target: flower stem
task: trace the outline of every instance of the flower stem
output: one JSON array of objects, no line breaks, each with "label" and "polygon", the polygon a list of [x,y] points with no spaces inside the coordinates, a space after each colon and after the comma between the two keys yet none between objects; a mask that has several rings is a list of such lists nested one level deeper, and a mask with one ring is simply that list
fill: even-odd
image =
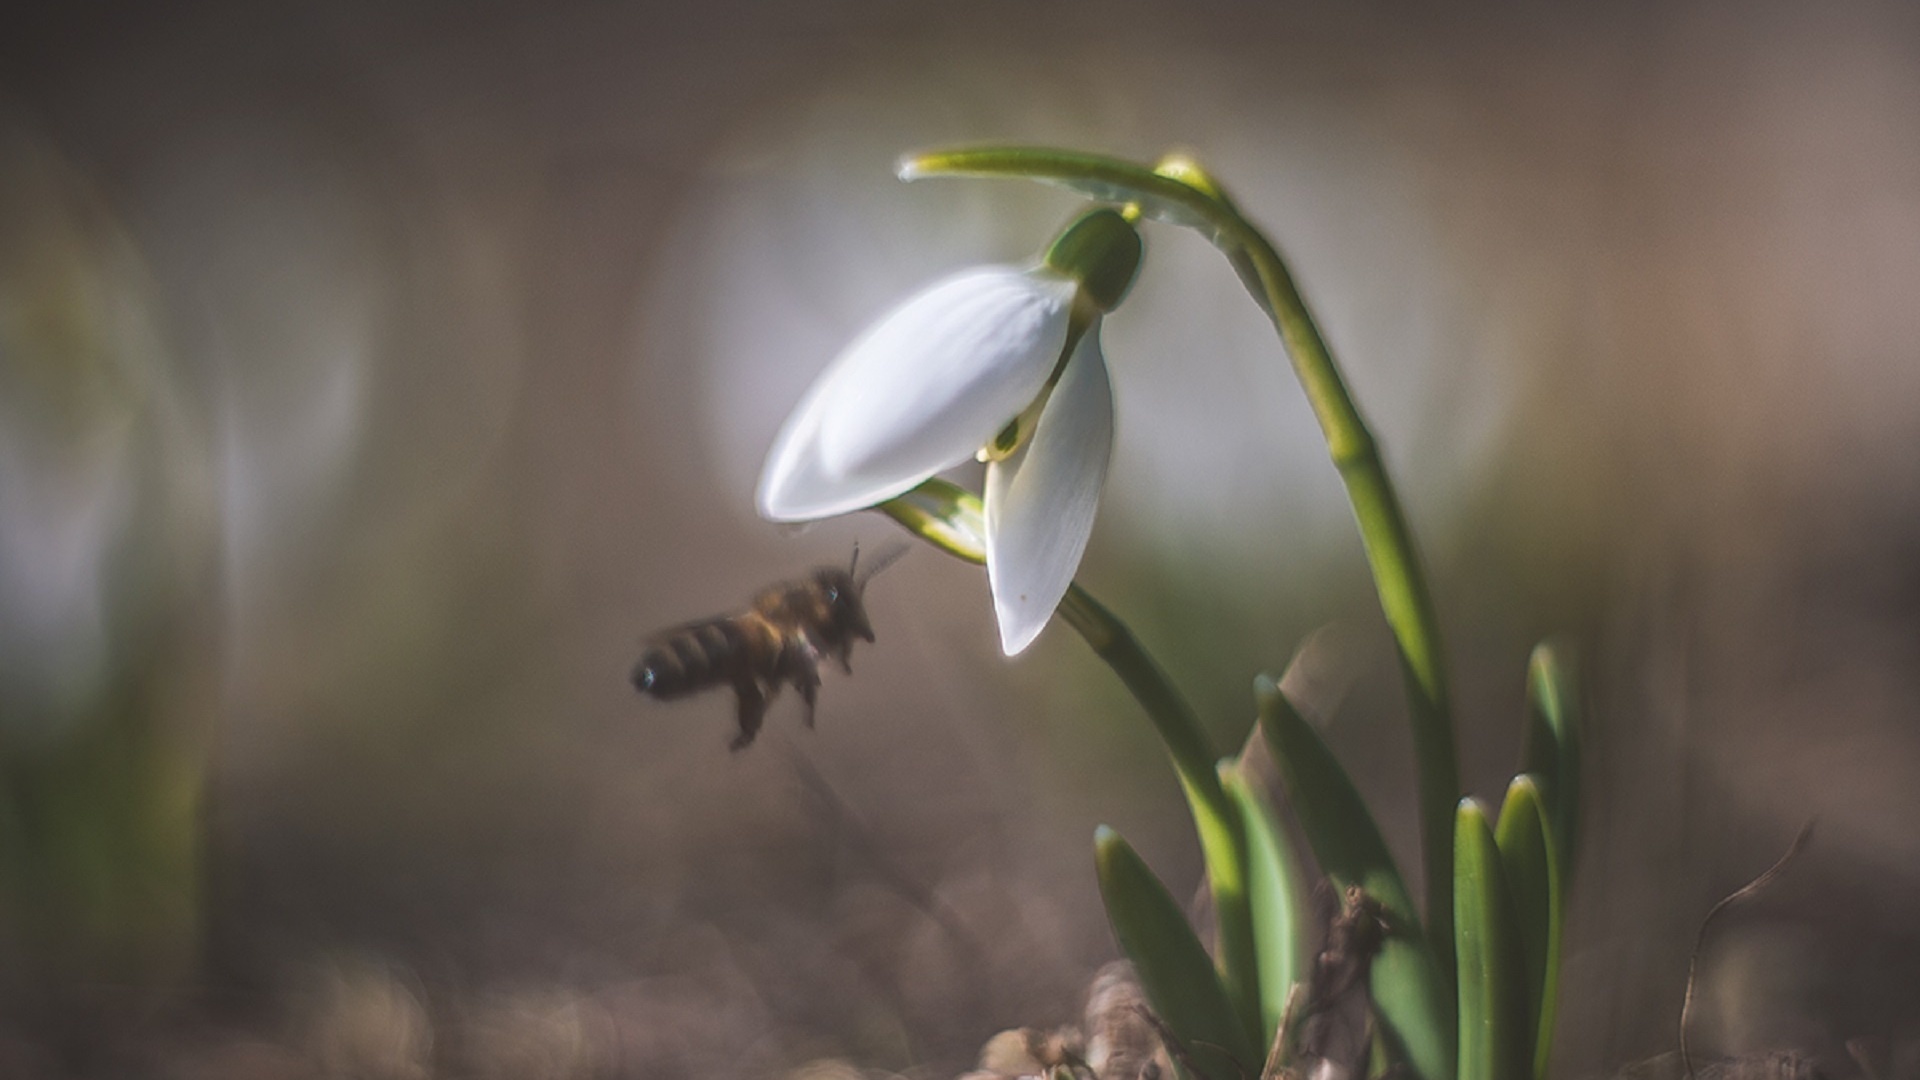
[{"label": "flower stem", "polygon": [[[1396,640],[1407,687],[1417,766],[1429,940],[1452,941],[1454,806],[1461,792],[1437,616],[1412,534],[1376,444],[1279,253],[1266,238],[1227,203],[1218,203],[1236,226],[1229,233],[1250,263],[1261,291],[1256,296],[1271,317],[1323,432],[1334,464],[1348,492],[1383,612]],[[1437,948],[1443,971],[1452,967],[1448,949]]]},{"label": "flower stem", "polygon": [[1250,1033],[1261,1032],[1256,955],[1246,869],[1248,850],[1243,828],[1221,784],[1212,751],[1192,709],[1123,622],[1076,583],[1071,585],[1057,612],[1119,677],[1149,716],[1166,747],[1191,808],[1208,873],[1218,930],[1218,961],[1229,997]]},{"label": "flower stem", "polygon": [[[1119,677],[1148,715],[1166,747],[1193,814],[1208,875],[1218,930],[1218,962],[1223,984],[1243,1025],[1255,1039],[1261,1030],[1256,953],[1247,877],[1248,847],[1242,826],[1219,779],[1214,755],[1191,707],[1122,621],[1075,582],[1056,610]],[[923,540],[955,557],[978,564],[985,562],[984,517],[979,498],[946,481],[935,479],[877,508]]]},{"label": "flower stem", "polygon": [[[1169,158],[1156,170],[1102,156],[1040,148],[983,148],[918,154],[902,162],[899,174],[906,179],[933,176],[1021,177],[1065,187],[1094,199],[1134,205],[1147,217],[1197,229],[1224,252],[1254,299],[1271,318],[1325,436],[1332,459],[1348,491],[1383,612],[1395,638],[1408,691],[1418,771],[1429,940],[1451,942],[1455,803],[1460,793],[1446,679],[1436,615],[1411,532],[1376,445],[1279,252],[1197,165],[1183,158]],[[1450,949],[1437,946],[1437,957],[1451,969]]]}]

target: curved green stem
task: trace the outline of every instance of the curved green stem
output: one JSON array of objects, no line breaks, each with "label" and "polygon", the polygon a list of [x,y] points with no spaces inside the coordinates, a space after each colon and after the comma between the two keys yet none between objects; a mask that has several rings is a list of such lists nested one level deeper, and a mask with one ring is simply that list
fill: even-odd
[{"label": "curved green stem", "polygon": [[904,180],[936,175],[1028,178],[1063,186],[1096,199],[1134,204],[1144,216],[1199,229],[1223,250],[1248,289],[1273,322],[1326,439],[1334,463],[1347,489],[1381,604],[1399,650],[1407,686],[1418,767],[1428,929],[1432,941],[1451,941],[1454,819],[1459,782],[1438,621],[1410,529],[1375,442],[1278,250],[1233,204],[1204,172],[1185,159],[1170,159],[1158,170],[1095,155],[1036,148],[992,148],[916,154],[900,166]]},{"label": "curved green stem", "polygon": [[1256,953],[1247,877],[1248,847],[1242,824],[1220,782],[1213,754],[1193,712],[1124,623],[1077,584],[1071,585],[1057,612],[1116,674],[1147,713],[1165,745],[1192,810],[1208,874],[1218,929],[1219,964],[1227,993],[1249,1032],[1261,1032]]},{"label": "curved green stem", "polygon": [[[1072,585],[1056,611],[1118,676],[1152,721],[1171,759],[1192,811],[1208,875],[1218,929],[1218,960],[1223,984],[1249,1034],[1261,1031],[1255,946],[1247,880],[1247,844],[1240,820],[1219,780],[1213,752],[1193,710],[1127,626],[1076,583]],[[952,555],[973,563],[984,563],[984,525],[978,497],[937,478],[877,508],[916,535]]]}]

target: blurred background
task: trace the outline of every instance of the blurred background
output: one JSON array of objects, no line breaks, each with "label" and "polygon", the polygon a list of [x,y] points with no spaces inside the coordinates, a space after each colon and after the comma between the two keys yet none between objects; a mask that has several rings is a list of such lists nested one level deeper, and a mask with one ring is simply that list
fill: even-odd
[{"label": "blurred background", "polygon": [[[1531,5],[684,3],[17,4],[0,15],[0,1067],[6,1077],[743,1077],[961,1073],[994,1030],[1076,1017],[1091,973],[1116,954],[1093,885],[1089,838],[1100,821],[1127,833],[1178,893],[1200,874],[1184,804],[1146,721],[1079,641],[1058,626],[1017,661],[999,656],[982,573],[920,549],[868,593],[879,641],[824,687],[816,732],[784,701],[752,749],[732,755],[726,693],[668,706],[637,698],[626,675],[649,631],[743,605],[758,587],[896,535],[872,514],[791,532],[757,520],[750,493],[770,436],[808,381],[866,322],[929,279],[973,262],[1029,260],[1077,204],[1033,185],[893,180],[903,150],[986,140],[1061,144],[1149,160],[1176,146],[1198,155],[1284,248],[1385,447],[1426,549],[1448,631],[1466,783],[1491,798],[1515,764],[1527,649],[1544,634],[1566,634],[1590,676],[1590,780],[1556,1069],[1596,1077],[1673,1049],[1688,956],[1701,917],[1817,818],[1813,845],[1769,893],[1726,917],[1704,959],[1695,1049],[1706,1056],[1797,1049],[1831,1076],[1920,1076],[1920,420],[1920,12],[1906,4],[1623,4],[1581,14]],[[1117,457],[1082,581],[1132,623],[1229,749],[1248,731],[1251,681],[1328,623],[1352,692],[1327,691],[1329,735],[1413,861],[1413,800],[1399,689],[1340,487],[1274,339],[1220,257],[1191,234],[1154,226],[1140,285],[1104,333],[1121,412]]]}]

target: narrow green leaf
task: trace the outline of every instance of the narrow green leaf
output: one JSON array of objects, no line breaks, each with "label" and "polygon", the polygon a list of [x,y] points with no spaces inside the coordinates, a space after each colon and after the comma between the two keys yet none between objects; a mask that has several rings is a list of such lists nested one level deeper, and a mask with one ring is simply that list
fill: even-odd
[{"label": "narrow green leaf", "polygon": [[1255,687],[1263,732],[1285,783],[1288,796],[1322,870],[1342,889],[1357,884],[1386,909],[1391,930],[1372,966],[1370,988],[1381,1018],[1413,1070],[1425,1080],[1451,1080],[1455,1067],[1455,1023],[1451,995],[1422,930],[1415,905],[1364,802],[1336,758],[1270,677],[1260,676]]},{"label": "narrow green leaf", "polygon": [[1459,1080],[1528,1080],[1532,1063],[1532,1037],[1519,927],[1497,844],[1482,807],[1472,798],[1460,802],[1456,816],[1454,889],[1459,1015]]},{"label": "narrow green leaf", "polygon": [[1297,857],[1271,806],[1243,770],[1223,761],[1220,770],[1222,784],[1239,813],[1248,848],[1248,892],[1255,943],[1263,1046],[1272,1047],[1291,986],[1305,979],[1307,951],[1306,930],[1309,915]]},{"label": "narrow green leaf", "polygon": [[1528,673],[1529,717],[1525,734],[1521,771],[1538,777],[1543,802],[1553,826],[1563,879],[1570,879],[1577,850],[1580,785],[1580,725],[1578,683],[1574,666],[1564,650],[1551,643],[1542,643],[1533,650]]},{"label": "narrow green leaf", "polygon": [[1237,1080],[1257,1074],[1262,1060],[1228,997],[1213,964],[1175,900],[1125,840],[1104,825],[1096,831],[1095,850],[1099,885],[1112,927],[1124,953],[1133,964],[1151,1006],[1170,1032],[1181,1042],[1185,1057],[1209,1080]]},{"label": "narrow green leaf", "polygon": [[1538,1080],[1545,1078],[1554,1024],[1562,915],[1562,889],[1551,824],[1534,777],[1522,775],[1511,782],[1496,827],[1496,838],[1518,925],[1522,956],[1526,971],[1533,1046],[1533,1075]]}]

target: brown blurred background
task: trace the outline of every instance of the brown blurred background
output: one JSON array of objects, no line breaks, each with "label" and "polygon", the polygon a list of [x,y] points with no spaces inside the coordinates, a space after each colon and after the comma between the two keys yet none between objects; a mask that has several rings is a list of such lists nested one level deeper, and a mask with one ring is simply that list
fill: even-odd
[{"label": "brown blurred background", "polygon": [[[0,876],[0,1076],[760,1077],[831,1059],[923,1077],[956,1074],[995,1029],[1066,1021],[1112,945],[1093,886],[1088,839],[1098,821],[1119,827],[1179,892],[1200,872],[1183,805],[1144,718],[1064,628],[1013,662],[998,656],[981,573],[920,550],[869,595],[880,640],[824,688],[817,732],[786,701],[751,751],[729,755],[726,695],[668,707],[637,699],[625,674],[648,630],[742,604],[757,586],[894,535],[871,515],[789,533],[756,520],[750,491],[770,435],[807,381],[867,320],[932,276],[981,260],[1027,260],[1076,204],[1037,186],[893,180],[903,150],[981,140],[1068,144],[1147,160],[1174,146],[1197,153],[1283,245],[1387,450],[1424,542],[1448,623],[1466,782],[1493,797],[1514,765],[1526,651],[1543,634],[1569,634],[1592,676],[1589,795],[1556,1067],[1581,1078],[1671,1050],[1689,951],[1701,916],[1818,818],[1814,845],[1772,892],[1728,917],[1705,958],[1697,1046],[1709,1056],[1797,1048],[1840,1075],[1920,1072],[1920,361],[1920,11],[1904,4],[1639,4],[1575,14],[1541,6],[1172,4],[247,4],[26,4],[0,14]],[[1272,336],[1219,257],[1192,235],[1154,227],[1140,285],[1105,333],[1122,414],[1115,468],[1082,580],[1130,620],[1230,748],[1250,723],[1249,683],[1323,623],[1343,624],[1356,681],[1330,732],[1411,860],[1412,802],[1399,694],[1339,486]]]}]

